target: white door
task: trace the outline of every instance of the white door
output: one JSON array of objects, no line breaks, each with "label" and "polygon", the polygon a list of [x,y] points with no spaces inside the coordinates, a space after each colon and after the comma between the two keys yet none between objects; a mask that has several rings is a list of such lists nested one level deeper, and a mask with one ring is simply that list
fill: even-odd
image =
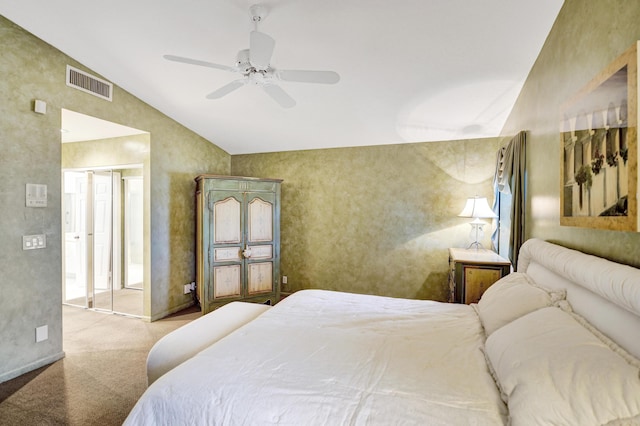
[{"label": "white door", "polygon": [[98,309],[113,310],[112,278],[112,171],[95,171],[92,176],[93,180],[93,215],[92,219],[93,239],[92,249],[93,253],[93,283],[94,307]]},{"label": "white door", "polygon": [[65,235],[63,250],[64,256],[63,303],[98,309],[112,310],[112,282],[111,278],[112,264],[112,171],[64,171],[63,176],[63,223]]},{"label": "white door", "polygon": [[144,252],[143,209],[143,181],[142,177],[129,177],[124,180],[124,220],[125,224],[124,233],[125,238],[124,245],[124,287],[134,289],[142,289],[143,283],[143,256]]},{"label": "white door", "polygon": [[63,302],[70,304],[87,307],[87,263],[86,254],[87,248],[86,244],[87,240],[86,221],[87,191],[88,184],[86,172],[81,172],[68,171],[63,173],[63,206],[64,252]]}]

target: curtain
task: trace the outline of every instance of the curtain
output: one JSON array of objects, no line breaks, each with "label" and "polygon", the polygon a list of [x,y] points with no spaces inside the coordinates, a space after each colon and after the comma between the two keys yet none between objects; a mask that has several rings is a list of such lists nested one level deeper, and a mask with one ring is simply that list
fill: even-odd
[{"label": "curtain", "polygon": [[[511,194],[510,222],[508,256],[516,270],[519,250],[524,241],[525,222],[524,217],[525,213],[526,161],[526,133],[522,130],[497,152],[496,167],[493,184],[495,198],[493,208],[495,213],[500,215],[500,202],[501,194]],[[494,248],[498,247],[499,231],[499,225],[491,237]]]},{"label": "curtain", "polygon": [[509,224],[509,222],[502,213],[504,207],[506,207],[506,204],[510,204],[510,197],[503,196],[506,194],[510,194],[504,178],[506,165],[505,161],[507,145],[500,148],[497,152],[495,172],[493,181],[494,199],[492,208],[494,212],[498,217],[498,224],[491,236],[492,249],[503,256],[504,252],[501,242],[502,238],[501,233],[501,229]]}]

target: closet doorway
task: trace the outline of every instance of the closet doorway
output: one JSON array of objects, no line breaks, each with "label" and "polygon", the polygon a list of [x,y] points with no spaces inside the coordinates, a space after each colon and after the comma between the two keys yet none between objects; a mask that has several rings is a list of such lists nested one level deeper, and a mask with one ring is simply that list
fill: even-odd
[{"label": "closet doorway", "polygon": [[[141,317],[143,308],[142,263],[143,244],[142,233],[143,212],[141,207],[142,199],[142,176],[135,176],[137,169],[95,169],[91,170],[63,170],[63,226],[64,230],[63,259],[63,303],[91,309]],[[132,185],[133,180],[140,183]]]}]

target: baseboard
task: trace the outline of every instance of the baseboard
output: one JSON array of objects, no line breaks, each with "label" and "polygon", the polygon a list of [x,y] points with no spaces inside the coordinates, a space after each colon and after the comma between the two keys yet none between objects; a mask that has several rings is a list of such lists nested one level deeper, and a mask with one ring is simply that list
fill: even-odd
[{"label": "baseboard", "polygon": [[[196,303],[193,301],[191,301],[173,308],[158,314],[150,316],[150,320],[151,322],[164,318],[170,315],[190,307],[194,305]],[[147,320],[148,317],[142,319]]]},{"label": "baseboard", "polygon": [[32,371],[41,367],[52,363],[61,359],[66,355],[63,351],[58,353],[41,359],[19,368],[0,375],[0,383],[10,380],[28,372]]}]

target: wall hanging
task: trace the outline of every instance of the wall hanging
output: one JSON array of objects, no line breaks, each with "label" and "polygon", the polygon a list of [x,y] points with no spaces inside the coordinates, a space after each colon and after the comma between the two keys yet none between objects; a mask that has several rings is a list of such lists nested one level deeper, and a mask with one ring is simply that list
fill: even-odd
[{"label": "wall hanging", "polygon": [[637,43],[613,62],[561,107],[561,160],[560,225],[616,230],[638,231],[637,174],[637,74],[638,47]]}]

